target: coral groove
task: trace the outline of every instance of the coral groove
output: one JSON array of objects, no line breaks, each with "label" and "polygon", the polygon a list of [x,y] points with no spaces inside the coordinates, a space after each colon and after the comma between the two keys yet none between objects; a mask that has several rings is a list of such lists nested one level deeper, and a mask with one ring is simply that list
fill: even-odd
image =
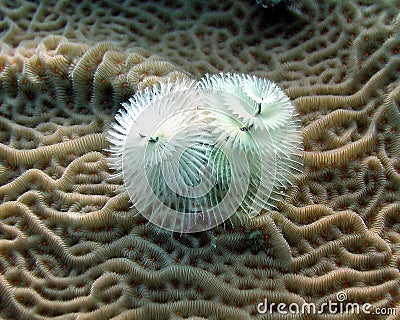
[{"label": "coral groove", "polygon": [[[348,319],[398,319],[400,314],[400,54],[400,0],[374,1],[297,0],[285,7],[262,10],[251,1],[162,1],[57,1],[51,6],[45,1],[2,1],[0,11],[0,318],[5,319]],[[265,210],[253,219],[232,220],[207,232],[189,235],[168,233],[148,223],[129,203],[127,194],[121,191],[121,182],[107,166],[106,141],[104,134],[120,105],[136,91],[162,81],[179,78],[198,78],[205,73],[217,73],[221,71],[253,74],[276,82],[294,102],[302,125],[304,171],[291,177],[292,184],[285,194],[277,194],[274,210]],[[397,315],[352,315],[312,314],[300,315],[258,314],[257,305],[266,299],[271,303],[314,303],[320,307],[329,300],[336,301],[338,292],[345,292],[349,303],[371,303],[373,307],[393,308]]]}]

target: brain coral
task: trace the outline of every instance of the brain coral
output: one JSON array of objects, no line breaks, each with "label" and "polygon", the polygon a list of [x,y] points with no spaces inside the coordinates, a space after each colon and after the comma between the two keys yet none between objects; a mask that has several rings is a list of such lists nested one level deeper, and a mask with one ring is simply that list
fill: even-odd
[{"label": "brain coral", "polygon": [[[288,6],[262,10],[251,1],[128,1],[118,3],[111,1],[61,1],[31,2],[22,0],[1,2],[0,100],[0,318],[5,319],[364,319],[394,319],[400,316],[400,77],[400,0],[372,1],[298,0]],[[280,85],[293,101],[301,118],[304,148],[302,155],[305,171],[294,176],[292,185],[271,211],[267,211],[252,220],[234,221],[200,234],[183,235],[161,232],[130,208],[127,194],[115,192],[122,181],[110,178],[113,173],[107,165],[105,132],[121,102],[137,90],[171,78],[198,78],[206,72],[216,73],[220,71],[246,73],[268,78]],[[337,301],[343,292],[350,303],[371,303],[374,308],[384,307],[398,315],[334,314],[258,314],[256,305],[266,299],[271,303],[314,303],[319,307],[328,301]]]}]

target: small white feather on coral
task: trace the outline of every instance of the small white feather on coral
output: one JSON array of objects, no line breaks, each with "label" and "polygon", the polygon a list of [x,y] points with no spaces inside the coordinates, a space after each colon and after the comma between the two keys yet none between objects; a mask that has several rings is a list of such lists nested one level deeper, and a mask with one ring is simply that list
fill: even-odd
[{"label": "small white feather on coral", "polygon": [[[266,79],[240,74],[222,74],[215,75],[205,75],[198,86],[206,93],[206,104],[213,108],[217,115],[213,116],[215,120],[214,126],[224,128],[219,141],[228,146],[224,148],[242,149],[245,153],[251,168],[250,182],[247,195],[241,205],[242,210],[250,216],[254,216],[263,208],[272,207],[281,188],[285,188],[290,182],[287,175],[300,170],[301,166],[299,155],[302,148],[301,128],[296,110],[287,95],[274,83]],[[239,162],[243,159],[236,158]]]},{"label": "small white feather on coral", "polygon": [[[122,104],[124,108],[116,116],[117,123],[113,125],[107,138],[111,144],[109,161],[110,165],[124,181],[124,185],[132,203],[148,220],[165,229],[181,232],[196,232],[211,228],[221,223],[235,212],[244,196],[244,191],[240,199],[235,188],[229,188],[229,184],[233,178],[226,179],[226,171],[230,169],[221,167],[227,162],[222,161],[223,157],[213,148],[216,144],[214,131],[215,129],[210,123],[214,122],[209,111],[202,109],[203,100],[201,92],[190,82],[162,83],[152,89],[137,93],[129,102]],[[227,197],[229,190],[236,194]]]},{"label": "small white feather on coral", "polygon": [[217,75],[206,75],[200,82],[182,81],[162,83],[134,95],[116,116],[117,123],[112,125],[108,135],[110,156],[108,160],[111,168],[116,170],[116,175],[122,179],[133,206],[151,222],[162,228],[179,232],[198,232],[214,227],[229,218],[237,209],[251,217],[259,213],[263,208],[272,207],[281,188],[289,184],[288,175],[301,166],[296,158],[301,148],[300,126],[296,116],[296,111],[289,99],[278,86],[268,80],[246,75],[221,74]]},{"label": "small white feather on coral", "polygon": [[269,80],[248,75],[240,74],[222,73],[217,75],[205,75],[202,80],[199,86],[211,92],[212,90],[218,97],[217,101],[222,101],[217,105],[222,105],[236,115],[244,122],[260,128],[271,129],[276,129],[286,125],[289,120],[296,116],[295,110],[288,97],[276,84]]}]

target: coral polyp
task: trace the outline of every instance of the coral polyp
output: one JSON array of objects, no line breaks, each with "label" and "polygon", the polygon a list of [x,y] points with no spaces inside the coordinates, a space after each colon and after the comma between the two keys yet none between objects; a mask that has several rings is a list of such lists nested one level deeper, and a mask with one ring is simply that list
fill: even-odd
[{"label": "coral polyp", "polygon": [[263,209],[271,205],[278,188],[287,185],[286,174],[299,167],[294,157],[300,149],[300,128],[295,118],[296,113],[287,96],[272,82],[254,77],[230,74],[205,77],[199,82],[181,81],[161,83],[149,89],[136,93],[116,116],[117,123],[112,126],[108,136],[111,155],[108,160],[111,168],[116,170],[116,175],[123,179],[124,186],[134,207],[151,222],[164,229],[180,232],[196,232],[209,229],[225,221],[240,208],[240,213],[253,217]]}]

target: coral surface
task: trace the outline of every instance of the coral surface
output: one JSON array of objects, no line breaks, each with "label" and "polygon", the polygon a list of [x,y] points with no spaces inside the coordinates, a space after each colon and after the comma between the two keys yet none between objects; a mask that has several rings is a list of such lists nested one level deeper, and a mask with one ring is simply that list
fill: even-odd
[{"label": "coral surface", "polygon": [[[319,307],[329,301],[337,302],[342,292],[350,303],[371,303],[373,307],[400,315],[400,76],[400,0],[371,1],[299,0],[286,7],[261,10],[251,1],[129,1],[51,1],[21,1],[1,2],[0,17],[0,318],[5,319],[369,319],[395,319],[396,315],[334,314],[259,314],[256,306],[266,299],[270,303],[314,303]],[[121,181],[109,179],[113,173],[107,166],[105,133],[121,103],[137,90],[166,79],[198,78],[206,72],[216,73],[220,71],[246,73],[268,78],[277,83],[293,101],[302,122],[304,172],[293,177],[292,185],[271,210],[251,220],[229,222],[210,231],[191,235],[167,233],[147,223],[130,205],[126,193],[118,192]]]}]

